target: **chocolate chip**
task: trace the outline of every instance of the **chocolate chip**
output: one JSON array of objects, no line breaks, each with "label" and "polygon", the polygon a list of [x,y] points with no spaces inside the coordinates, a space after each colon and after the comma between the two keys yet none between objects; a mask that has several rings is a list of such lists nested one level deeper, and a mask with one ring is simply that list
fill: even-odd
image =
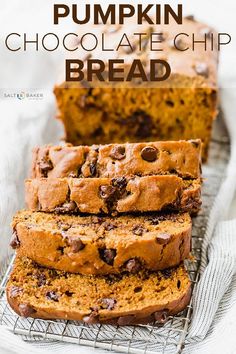
[{"label": "chocolate chip", "polygon": [[167,279],[171,277],[172,273],[171,269],[164,269],[160,271],[162,272],[160,273],[164,276],[163,277]]},{"label": "chocolate chip", "polygon": [[74,293],[68,290],[66,290],[65,293],[66,296],[71,297]]},{"label": "chocolate chip", "polygon": [[163,215],[158,215],[160,216],[155,216],[148,219],[151,223],[153,225],[157,225],[161,222],[167,220],[167,217]]},{"label": "chocolate chip", "polygon": [[151,162],[155,161],[157,158],[157,154],[158,154],[156,149],[153,147],[149,146],[142,148],[141,155],[142,159],[146,161]]},{"label": "chocolate chip", "polygon": [[200,146],[201,142],[197,140],[189,140],[190,143],[196,148],[198,148]]},{"label": "chocolate chip", "polygon": [[46,283],[46,276],[45,274],[40,272],[36,272],[34,275],[34,277],[38,280],[37,284],[39,287],[45,285]]},{"label": "chocolate chip", "polygon": [[36,313],[36,311],[33,307],[28,304],[20,304],[19,307],[19,311],[21,316],[26,317],[28,317],[35,313]]},{"label": "chocolate chip", "polygon": [[57,302],[58,302],[59,296],[55,291],[49,291],[46,293],[46,297],[49,301],[50,300]]},{"label": "chocolate chip", "polygon": [[132,230],[133,234],[137,235],[138,236],[142,236],[142,234],[146,231],[148,230],[144,229],[141,225],[135,225]]},{"label": "chocolate chip", "polygon": [[103,225],[106,231],[109,231],[114,229],[118,227],[117,226],[113,224],[108,222],[104,222],[104,224]]},{"label": "chocolate chip", "polygon": [[66,223],[61,223],[60,221],[57,223],[59,228],[63,231],[66,231],[70,229],[71,227],[72,226]]},{"label": "chocolate chip", "polygon": [[85,316],[83,317],[83,321],[88,324],[94,324],[98,323],[99,317],[98,313],[98,309],[96,308],[93,310],[92,310],[91,314],[87,316]]},{"label": "chocolate chip", "polygon": [[188,15],[184,17],[186,18],[185,19],[192,21],[195,21],[195,19],[194,15]]},{"label": "chocolate chip", "polygon": [[18,237],[16,231],[14,231],[11,238],[10,242],[10,246],[14,249],[16,249],[20,247],[20,242]]},{"label": "chocolate chip", "polygon": [[130,116],[124,119],[120,119],[120,124],[122,125],[126,125],[129,129],[132,134],[138,138],[146,138],[150,136],[152,132],[153,126],[152,120],[150,116],[145,113],[145,112],[140,110],[135,112]]},{"label": "chocolate chip", "polygon": [[42,158],[40,162],[38,163],[39,167],[40,170],[44,177],[47,177],[48,171],[52,170],[53,169],[53,165],[51,161],[45,158]]},{"label": "chocolate chip", "polygon": [[68,242],[71,247],[71,251],[74,253],[76,253],[84,249],[85,247],[84,243],[83,243],[79,237],[77,238],[68,238]]},{"label": "chocolate chip", "polygon": [[103,185],[105,186],[100,186],[100,195],[102,199],[108,200],[112,198],[115,194],[116,190],[117,189],[110,185]]},{"label": "chocolate chip", "polygon": [[15,298],[20,295],[23,291],[23,289],[17,286],[11,286],[10,291],[10,298]]},{"label": "chocolate chip", "polygon": [[112,180],[112,184],[113,186],[118,188],[120,191],[125,188],[127,184],[127,180],[126,177],[122,176],[124,177],[113,178]]},{"label": "chocolate chip", "polygon": [[135,315],[129,315],[127,316],[123,316],[118,318],[117,324],[121,326],[123,326],[131,324],[135,318]]},{"label": "chocolate chip", "polygon": [[114,147],[113,148],[109,156],[113,158],[113,159],[120,160],[124,158],[125,158],[125,147],[120,145],[118,145]]},{"label": "chocolate chip", "polygon": [[116,305],[116,300],[112,298],[102,298],[104,299],[100,299],[101,305],[102,308],[105,309],[111,310],[114,309],[115,303]]},{"label": "chocolate chip", "polygon": [[99,253],[102,260],[109,265],[113,265],[114,261],[114,259],[116,256],[116,249],[99,249]]},{"label": "chocolate chip", "polygon": [[163,324],[167,322],[168,318],[168,311],[158,311],[154,313],[154,317],[157,322],[161,324]]},{"label": "chocolate chip", "polygon": [[209,70],[207,64],[203,62],[198,62],[200,63],[196,63],[194,67],[196,73],[199,75],[203,76],[207,78],[209,75]]},{"label": "chocolate chip", "polygon": [[77,211],[77,206],[75,202],[73,201],[69,201],[71,202],[67,202],[60,206],[55,208],[55,212],[58,213],[69,213]]},{"label": "chocolate chip", "polygon": [[171,237],[171,235],[166,233],[160,233],[162,234],[158,234],[156,237],[156,239],[157,243],[162,244],[167,244]]},{"label": "chocolate chip", "polygon": [[96,163],[90,163],[90,167],[89,165],[91,176],[95,176],[96,174]]},{"label": "chocolate chip", "polygon": [[135,258],[131,258],[133,259],[128,260],[126,264],[126,266],[125,266],[127,271],[133,274],[137,273],[141,268],[141,264],[139,260]]}]

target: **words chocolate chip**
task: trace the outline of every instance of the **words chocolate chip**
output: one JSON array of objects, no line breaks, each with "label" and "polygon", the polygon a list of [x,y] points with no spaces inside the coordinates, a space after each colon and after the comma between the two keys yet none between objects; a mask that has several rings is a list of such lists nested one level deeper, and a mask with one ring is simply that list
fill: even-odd
[{"label": "words chocolate chip", "polygon": [[123,146],[118,145],[118,146],[113,147],[112,152],[111,150],[110,157],[112,157],[114,159],[120,160],[124,158],[125,156],[125,147]]},{"label": "words chocolate chip", "polygon": [[141,156],[143,160],[145,160],[149,162],[152,162],[156,160],[157,158],[157,154],[158,154],[157,150],[154,147],[148,146],[144,148],[143,148],[141,152]]}]

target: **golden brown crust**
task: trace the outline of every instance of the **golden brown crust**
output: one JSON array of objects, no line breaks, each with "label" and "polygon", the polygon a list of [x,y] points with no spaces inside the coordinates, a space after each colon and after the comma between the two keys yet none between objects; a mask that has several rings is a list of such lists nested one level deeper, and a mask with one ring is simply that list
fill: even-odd
[{"label": "golden brown crust", "polygon": [[52,178],[77,177],[111,177],[130,176],[137,175],[141,176],[150,175],[156,175],[175,174],[181,177],[188,178],[199,178],[201,173],[201,144],[200,140],[194,140],[190,141],[173,141],[161,142],[116,144],[74,147],[69,145],[61,146],[53,146],[49,145],[35,148],[33,152],[33,158],[31,172],[31,178],[52,177]]},{"label": "golden brown crust", "polygon": [[168,175],[164,176],[149,176],[129,178],[122,177],[113,179],[109,178],[46,178],[26,180],[25,187],[26,204],[30,210],[66,213],[90,213],[94,214],[101,213],[108,214],[115,213],[158,211],[169,209],[195,213],[199,210],[201,203],[201,184],[200,180],[184,180],[174,175]]},{"label": "golden brown crust", "polygon": [[135,275],[125,275],[111,278],[86,276],[56,271],[52,272],[48,269],[39,267],[27,258],[17,258],[7,286],[7,299],[13,310],[21,316],[48,319],[67,319],[83,321],[87,323],[115,323],[121,325],[150,322],[156,320],[160,322],[167,320],[168,316],[176,314],[185,308],[189,302],[191,291],[191,284],[188,276],[182,265],[165,273],[157,272],[140,272]]},{"label": "golden brown crust", "polygon": [[[13,220],[12,226],[18,240],[17,251],[19,256],[26,256],[43,266],[80,274],[106,274],[119,273],[123,271],[133,271],[134,264],[137,272],[141,267],[151,270],[158,270],[176,266],[189,256],[191,240],[191,217],[187,214],[156,214],[141,216],[104,217],[88,216],[81,217],[77,216],[57,215],[35,212],[22,211],[17,213]],[[136,265],[132,260],[134,259],[136,260]]]}]

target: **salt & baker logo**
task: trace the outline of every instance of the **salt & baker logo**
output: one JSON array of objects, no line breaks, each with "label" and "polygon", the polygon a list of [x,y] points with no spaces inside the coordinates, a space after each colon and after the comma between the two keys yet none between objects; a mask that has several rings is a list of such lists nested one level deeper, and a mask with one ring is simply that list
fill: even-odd
[{"label": "salt & baker logo", "polygon": [[3,92],[3,97],[6,99],[16,99],[20,101],[29,100],[41,100],[45,97],[44,96],[43,92],[39,92],[33,91],[32,92],[26,91],[14,92],[16,91],[9,91],[7,92]]}]

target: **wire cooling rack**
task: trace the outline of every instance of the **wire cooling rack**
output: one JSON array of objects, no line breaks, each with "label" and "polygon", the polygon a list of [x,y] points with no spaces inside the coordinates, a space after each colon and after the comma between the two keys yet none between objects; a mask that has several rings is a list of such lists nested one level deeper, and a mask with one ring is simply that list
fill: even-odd
[{"label": "wire cooling rack", "polygon": [[[12,266],[13,260],[13,256],[9,254],[0,272],[0,324],[6,327],[16,334],[22,335],[25,340],[37,341],[42,340],[56,340],[88,346],[96,348],[101,348],[126,353],[149,354],[159,353],[178,354],[182,351],[190,322],[191,322],[192,306],[192,299],[187,309],[177,316],[171,317],[167,323],[162,327],[154,323],[149,325],[129,326],[123,327],[107,325],[89,325],[83,324],[73,321],[48,321],[37,319],[27,319],[17,316],[11,309],[7,303],[5,293],[5,288]],[[192,248],[192,253],[196,260],[186,263],[193,285],[193,294],[200,276],[199,270],[201,255],[201,246],[207,224],[209,213],[220,185],[223,178],[229,155],[229,142],[224,128],[222,124],[222,120],[218,120],[214,130],[212,143],[210,149],[210,156],[207,164],[203,168],[203,175],[204,179],[202,196],[203,200],[203,204],[202,209],[198,215],[193,221]]]}]

